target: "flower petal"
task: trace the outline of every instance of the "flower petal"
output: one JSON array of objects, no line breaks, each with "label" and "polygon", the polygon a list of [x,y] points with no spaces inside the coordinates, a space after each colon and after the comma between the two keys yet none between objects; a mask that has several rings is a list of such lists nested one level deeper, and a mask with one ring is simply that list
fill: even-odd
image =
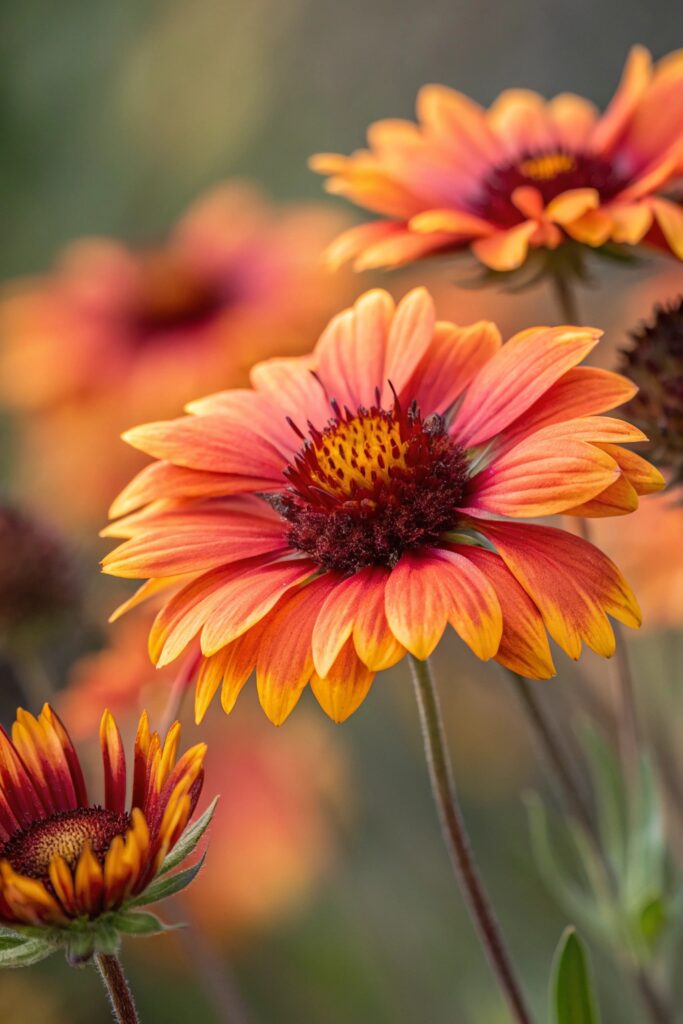
[{"label": "flower petal", "polygon": [[314,673],[311,679],[311,687],[316,698],[323,709],[333,721],[340,723],[346,720],[360,705],[367,695],[375,674],[363,664],[357,655],[352,641],[348,640],[326,677],[322,678]]},{"label": "flower petal", "polygon": [[103,714],[100,726],[100,742],[102,751],[105,795],[105,808],[118,814],[122,814],[125,809],[126,795],[126,766],[124,750],[119,730],[113,717],[109,711],[105,710]]},{"label": "flower petal", "polygon": [[401,398],[407,401],[416,400],[424,416],[437,412],[443,414],[454,404],[476,374],[501,347],[500,333],[496,325],[488,321],[481,321],[463,328],[446,322],[436,322],[432,343],[423,356],[412,377],[403,390]]},{"label": "flower petal", "polygon": [[473,252],[480,261],[492,270],[503,272],[512,271],[521,266],[526,258],[530,241],[537,229],[537,224],[535,220],[529,220],[507,230],[501,230],[490,236],[478,239],[473,242],[471,247]]},{"label": "flower petal", "polygon": [[587,355],[595,345],[602,332],[588,328],[557,327],[537,329],[523,332],[510,339],[474,378],[455,417],[451,431],[458,441],[468,447],[482,443],[500,432],[529,409],[553,384]]}]

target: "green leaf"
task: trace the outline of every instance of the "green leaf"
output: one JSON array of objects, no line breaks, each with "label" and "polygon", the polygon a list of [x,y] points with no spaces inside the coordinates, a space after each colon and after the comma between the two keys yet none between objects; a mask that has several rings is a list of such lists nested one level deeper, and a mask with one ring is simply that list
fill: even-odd
[{"label": "green leaf", "polygon": [[667,925],[669,918],[664,901],[660,898],[655,898],[642,908],[639,918],[639,933],[649,950],[653,950]]},{"label": "green leaf", "polygon": [[583,944],[573,927],[569,927],[564,932],[556,951],[553,963],[551,982],[551,1018],[554,1024],[599,1024],[599,1017],[596,1000],[593,991],[587,956]]},{"label": "green leaf", "polygon": [[13,968],[30,966],[43,960],[56,951],[55,945],[38,939],[26,939],[11,947],[0,950],[0,968]]},{"label": "green leaf", "polygon": [[180,864],[193,852],[210,823],[218,801],[217,796],[204,813],[191,827],[186,830],[174,848],[164,861],[156,877],[166,874]]},{"label": "green leaf", "polygon": [[113,924],[119,931],[133,935],[148,935],[161,933],[181,927],[180,925],[167,925],[162,922],[154,915],[150,913],[135,911],[128,912],[124,911],[113,916]]},{"label": "green leaf", "polygon": [[196,864],[168,878],[158,877],[150,886],[134,899],[126,904],[126,908],[130,908],[147,905],[161,900],[180,892],[192,882],[203,866],[206,855],[205,853]]}]

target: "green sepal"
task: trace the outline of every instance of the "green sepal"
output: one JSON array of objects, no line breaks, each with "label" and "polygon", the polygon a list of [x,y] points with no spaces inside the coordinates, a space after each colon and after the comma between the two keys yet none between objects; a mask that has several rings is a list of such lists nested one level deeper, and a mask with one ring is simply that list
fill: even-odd
[{"label": "green sepal", "polygon": [[183,834],[173,849],[165,859],[157,874],[157,878],[171,871],[185,860],[194,850],[210,824],[218,801],[217,796],[198,820],[189,828]]},{"label": "green sepal", "polygon": [[175,930],[184,925],[180,924],[168,925],[158,919],[155,915],[148,912],[123,910],[113,915],[113,925],[120,932],[131,935],[151,935]]},{"label": "green sepal", "polygon": [[186,888],[195,878],[203,866],[206,855],[205,853],[198,862],[190,867],[170,877],[158,877],[141,893],[126,904],[126,909],[152,904],[175,894]]},{"label": "green sepal", "polygon": [[574,927],[568,927],[562,935],[554,957],[551,978],[551,1024],[599,1024],[600,1019],[589,968],[588,958],[583,944]]},{"label": "green sepal", "polygon": [[[4,946],[0,950],[0,968],[15,968],[31,966],[45,959],[57,950],[55,945],[40,939],[25,939],[18,936],[12,947]],[[8,937],[3,937],[3,943],[10,941]]]}]

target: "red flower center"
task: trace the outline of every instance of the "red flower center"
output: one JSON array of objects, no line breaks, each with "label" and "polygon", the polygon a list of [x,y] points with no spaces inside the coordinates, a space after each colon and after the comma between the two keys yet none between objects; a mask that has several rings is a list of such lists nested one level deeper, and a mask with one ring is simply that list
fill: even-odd
[{"label": "red flower center", "polygon": [[133,316],[137,335],[142,344],[164,337],[174,330],[200,327],[211,320],[229,300],[218,287],[174,254],[162,250],[149,252],[141,257],[140,274],[134,299]]},{"label": "red flower center", "polygon": [[490,172],[484,181],[482,191],[472,204],[477,214],[504,227],[511,227],[526,219],[511,200],[515,188],[532,186],[539,191],[545,204],[566,191],[581,188],[595,188],[604,202],[612,198],[627,185],[627,178],[609,161],[591,153],[573,153],[561,149],[527,154],[516,160],[499,166]]},{"label": "red flower center", "polygon": [[49,883],[48,867],[53,856],[59,853],[73,870],[86,843],[101,862],[115,836],[125,834],[131,825],[128,814],[118,814],[100,807],[89,807],[55,814],[32,824],[25,829],[15,833],[0,851],[0,856],[8,861],[16,872]]},{"label": "red flower center", "polygon": [[467,484],[468,463],[464,450],[447,434],[442,416],[433,415],[423,420],[415,402],[404,412],[397,398],[391,411],[380,408],[378,392],[372,409],[359,408],[355,414],[331,402],[335,416],[321,432],[310,425],[308,438],[295,427],[305,443],[284,473],[291,485],[284,493],[270,497],[271,504],[289,522],[288,542],[295,548],[313,557],[324,568],[352,573],[368,565],[394,566],[405,550],[436,542],[440,534],[454,526]]}]

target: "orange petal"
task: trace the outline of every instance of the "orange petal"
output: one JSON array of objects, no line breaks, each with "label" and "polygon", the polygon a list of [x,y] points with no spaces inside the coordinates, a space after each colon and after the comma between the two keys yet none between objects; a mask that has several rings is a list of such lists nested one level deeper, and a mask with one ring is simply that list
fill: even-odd
[{"label": "orange petal", "polygon": [[352,641],[348,640],[327,676],[323,679],[314,673],[311,679],[311,686],[316,698],[325,712],[337,723],[345,721],[360,705],[367,695],[375,674],[362,663],[356,654]]},{"label": "orange petal", "polygon": [[125,755],[119,730],[113,717],[109,711],[105,710],[102,717],[100,727],[100,742],[102,751],[105,794],[105,808],[121,815],[125,809],[126,791],[126,768]]},{"label": "orange petal", "polygon": [[502,636],[495,659],[506,667],[528,678],[537,679],[546,679],[556,674],[542,617],[537,607],[525,592],[499,556],[482,548],[469,547],[462,553],[480,569],[493,585],[502,610],[503,622]]},{"label": "orange petal", "polygon": [[654,197],[650,201],[658,224],[669,247],[677,258],[683,259],[683,208],[668,200]]},{"label": "orange petal", "polygon": [[482,239],[478,239],[472,243],[472,250],[478,259],[491,269],[502,272],[511,271],[521,266],[526,258],[530,241],[537,228],[536,221],[528,220],[517,226]]},{"label": "orange petal", "polygon": [[591,148],[598,152],[610,151],[619,139],[632,116],[651,79],[651,60],[649,52],[643,46],[634,46],[631,50],[624,69],[621,81],[613,98],[596,125],[591,137]]}]

